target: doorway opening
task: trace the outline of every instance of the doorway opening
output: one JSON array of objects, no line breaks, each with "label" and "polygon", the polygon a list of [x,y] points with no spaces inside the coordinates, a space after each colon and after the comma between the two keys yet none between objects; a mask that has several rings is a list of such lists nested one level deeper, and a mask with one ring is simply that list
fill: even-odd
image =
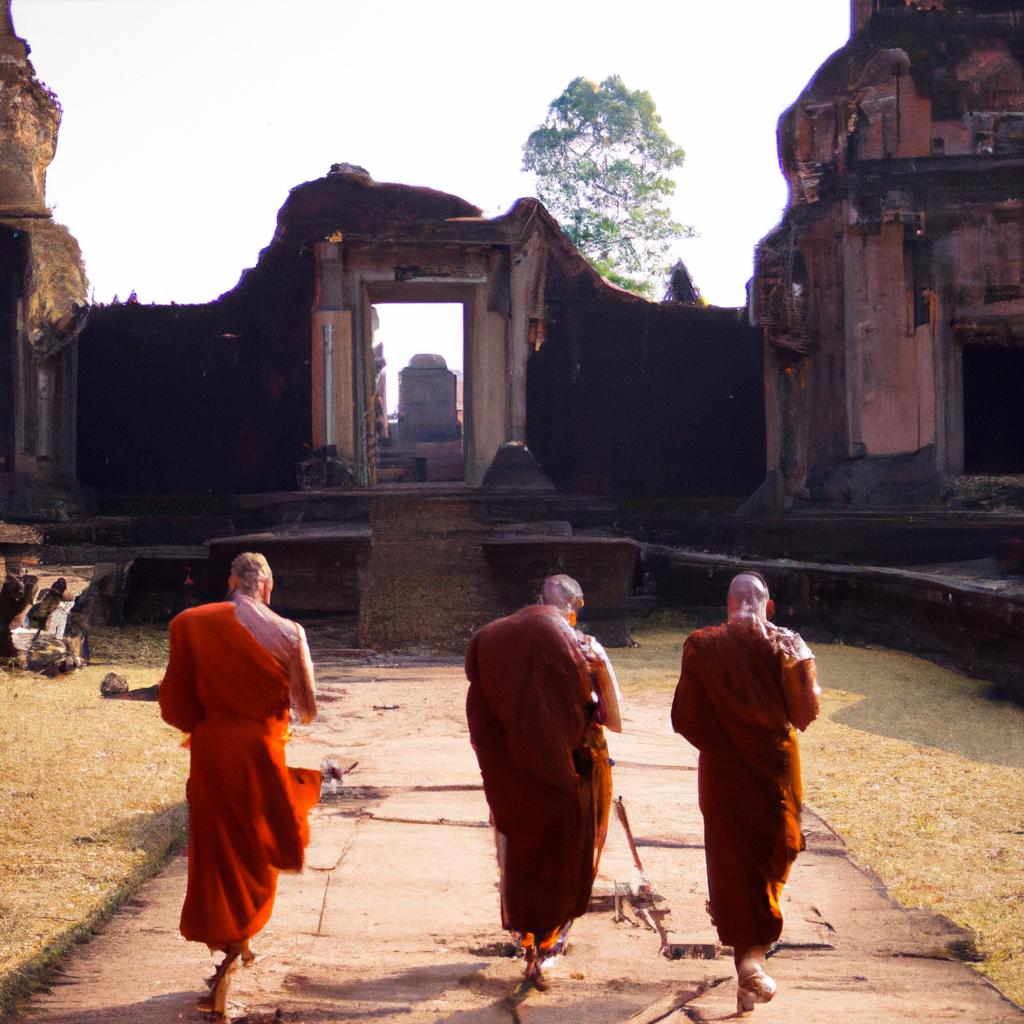
[{"label": "doorway opening", "polygon": [[375,303],[372,308],[375,394],[374,398],[377,476],[378,483],[427,482],[453,482],[465,479],[463,375],[464,367],[464,308],[462,302],[406,303]]},{"label": "doorway opening", "polygon": [[24,238],[18,231],[0,228],[0,474],[14,472],[16,459],[15,393],[18,370],[18,336],[19,307],[23,294],[26,258]]},{"label": "doorway opening", "polygon": [[1024,347],[972,345],[963,347],[964,472],[968,474],[997,475],[1011,475],[1024,474],[1024,416],[1021,411],[1024,400]]}]

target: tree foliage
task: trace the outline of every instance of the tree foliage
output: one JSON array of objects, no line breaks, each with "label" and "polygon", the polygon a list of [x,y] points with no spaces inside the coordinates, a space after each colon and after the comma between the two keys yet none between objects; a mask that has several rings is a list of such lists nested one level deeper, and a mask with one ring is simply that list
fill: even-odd
[{"label": "tree foliage", "polygon": [[665,132],[649,92],[629,90],[616,74],[598,84],[583,77],[575,78],[551,104],[545,122],[531,133],[524,147],[523,169],[536,175],[538,197],[557,218],[568,237],[601,274],[621,286],[648,296],[653,290],[651,278],[665,275],[671,239],[694,234],[692,229],[673,220],[664,202],[675,191],[675,182],[666,173],[683,164],[684,153]]}]

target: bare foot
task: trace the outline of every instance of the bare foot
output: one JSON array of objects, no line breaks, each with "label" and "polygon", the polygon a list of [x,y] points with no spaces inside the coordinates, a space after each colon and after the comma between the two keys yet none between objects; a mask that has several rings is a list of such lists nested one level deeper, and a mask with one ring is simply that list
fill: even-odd
[{"label": "bare foot", "polygon": [[776,994],[777,984],[764,970],[762,965],[757,960],[744,960],[738,968],[737,1014],[743,1014],[752,1011],[757,1003],[768,1003]]},{"label": "bare foot", "polygon": [[197,1005],[202,1011],[223,1017],[225,1013],[226,1000],[229,984],[230,975],[235,967],[238,959],[242,954],[246,944],[242,943],[234,943],[229,946],[225,953],[224,958],[218,966],[213,976],[208,981],[211,990],[208,996],[201,997]]}]

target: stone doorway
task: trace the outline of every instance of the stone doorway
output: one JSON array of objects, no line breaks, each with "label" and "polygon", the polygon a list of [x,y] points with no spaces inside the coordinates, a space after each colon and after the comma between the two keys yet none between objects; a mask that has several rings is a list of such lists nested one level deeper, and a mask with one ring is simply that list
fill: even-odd
[{"label": "stone doorway", "polygon": [[23,236],[17,231],[0,227],[0,475],[14,471],[16,459],[16,388],[20,309],[24,289],[25,251]]},{"label": "stone doorway", "polygon": [[962,372],[963,376],[964,468],[966,474],[993,475],[1024,474],[1024,346],[994,345],[968,345],[963,348]]},{"label": "stone doorway", "polygon": [[463,374],[465,359],[464,305],[456,302],[376,303],[372,308],[376,459],[378,483],[429,482],[460,482],[465,480]]}]

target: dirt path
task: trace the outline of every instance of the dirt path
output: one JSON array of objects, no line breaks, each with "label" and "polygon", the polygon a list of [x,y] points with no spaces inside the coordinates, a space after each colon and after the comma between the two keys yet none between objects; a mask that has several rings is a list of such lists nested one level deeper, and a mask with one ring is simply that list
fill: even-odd
[{"label": "dirt path", "polygon": [[[535,993],[515,1009],[508,1000],[521,965],[503,954],[508,939],[499,926],[492,840],[475,760],[468,744],[463,713],[465,682],[458,667],[348,667],[336,661],[320,668],[322,717],[289,748],[292,763],[314,766],[329,752],[360,763],[338,795],[316,809],[307,870],[282,879],[274,918],[255,944],[258,962],[235,975],[229,1007],[233,1021],[310,1023],[362,1020],[470,1024],[584,1021],[593,1024],[626,1020],[715,1021],[730,1017],[736,1005],[731,958],[696,959],[692,954],[714,954],[714,937],[704,910],[706,896],[700,819],[695,796],[695,753],[669,731],[664,698],[631,701],[624,736],[611,738],[617,792],[624,796],[649,876],[669,907],[670,940],[691,957],[672,961],[660,956],[657,935],[633,919],[615,923],[612,910],[614,881],[637,881],[622,829],[613,821],[591,912],[574,926],[571,945],[548,993]],[[786,895],[786,931],[770,966],[781,987],[776,1001],[754,1011],[760,1021],[848,1022],[965,1020],[980,1024],[1024,1023],[1024,1013],[947,951],[957,938],[932,917],[900,910],[845,855],[842,843],[821,821],[807,815],[808,851],[799,859]],[[185,860],[180,856],[116,915],[104,932],[70,958],[47,992],[40,994],[24,1014],[34,1024],[164,1024],[204,1020],[193,1005],[214,959],[177,935],[177,917],[184,888]]]}]

